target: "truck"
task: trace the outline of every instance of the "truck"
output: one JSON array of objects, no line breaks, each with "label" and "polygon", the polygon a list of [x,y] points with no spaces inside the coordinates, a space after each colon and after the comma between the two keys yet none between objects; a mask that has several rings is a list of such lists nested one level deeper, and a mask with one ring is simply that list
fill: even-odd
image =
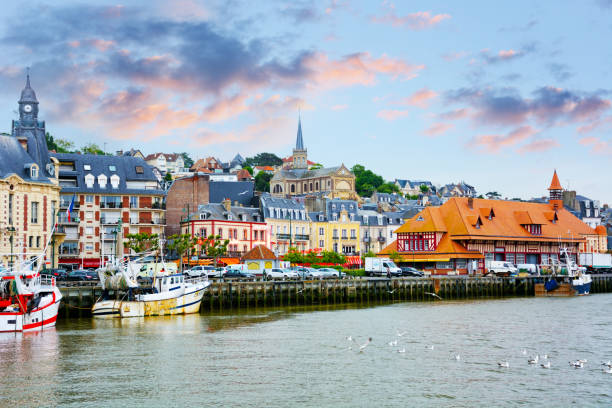
[{"label": "truck", "polygon": [[579,260],[578,264],[583,267],[586,267],[587,273],[608,273],[612,272],[612,254],[604,253],[579,253]]},{"label": "truck", "polygon": [[518,273],[518,268],[514,266],[511,262],[503,261],[491,261],[488,263],[488,267],[487,271],[489,275],[503,276],[507,277],[508,276],[516,276]]},{"label": "truck", "polygon": [[366,276],[386,276],[389,274],[392,276],[402,276],[402,271],[392,260],[388,258],[372,257],[365,257],[365,272]]}]

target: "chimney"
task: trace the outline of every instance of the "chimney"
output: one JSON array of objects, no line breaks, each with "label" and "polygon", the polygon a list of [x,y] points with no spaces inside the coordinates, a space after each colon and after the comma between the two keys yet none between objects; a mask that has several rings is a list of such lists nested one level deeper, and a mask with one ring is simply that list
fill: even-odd
[{"label": "chimney", "polygon": [[222,202],[222,204],[226,211],[229,212],[231,211],[231,200],[226,198]]},{"label": "chimney", "polygon": [[116,152],[116,156],[122,156],[123,154],[123,150],[117,150]]},{"label": "chimney", "polygon": [[469,197],[468,200],[468,207],[471,209],[475,208],[473,206],[474,201],[473,197]]},{"label": "chimney", "polygon": [[27,139],[26,137],[19,137],[18,140],[23,149],[27,152],[28,152],[28,148]]}]

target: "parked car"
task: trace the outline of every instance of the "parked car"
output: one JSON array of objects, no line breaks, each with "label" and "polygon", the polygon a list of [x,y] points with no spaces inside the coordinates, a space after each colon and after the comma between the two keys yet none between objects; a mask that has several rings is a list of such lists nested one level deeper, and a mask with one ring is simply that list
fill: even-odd
[{"label": "parked car", "polygon": [[490,261],[488,268],[488,275],[505,276],[515,276],[518,274],[518,270],[511,262],[503,261]]},{"label": "parked car", "polygon": [[250,279],[254,279],[255,277],[256,276],[248,272],[237,269],[231,268],[233,269],[227,269],[224,275],[224,278],[231,278]]},{"label": "parked car", "polygon": [[322,268],[318,269],[318,271],[322,276],[323,279],[335,279],[339,278],[340,274],[339,271],[333,268]]},{"label": "parked car", "polygon": [[421,277],[425,276],[423,275],[425,274],[421,271],[420,271],[413,267],[401,267],[402,272],[402,276]]},{"label": "parked car", "polygon": [[206,266],[198,265],[184,271],[183,274],[187,275],[191,277],[210,276],[211,271],[214,272],[215,268],[212,266]]},{"label": "parked car", "polygon": [[96,274],[86,270],[78,269],[80,270],[75,270],[68,273],[67,276],[67,280],[74,281],[91,281],[99,279],[98,278],[98,276],[94,275]]},{"label": "parked car", "polygon": [[207,271],[207,276],[210,278],[220,278],[225,276],[228,270],[224,267],[216,267],[218,268],[211,267],[213,268]]},{"label": "parked car", "polygon": [[289,279],[298,279],[299,277],[298,273],[290,269],[286,268],[282,268],[285,274],[285,277]]},{"label": "parked car", "polygon": [[41,271],[41,274],[50,276],[54,277],[58,280],[65,280],[67,277],[67,271],[64,269],[59,268],[56,268],[52,269],[46,269]]},{"label": "parked car", "polygon": [[285,279],[286,275],[285,270],[284,270],[280,268],[273,268],[265,270],[266,279],[269,280],[280,280]]},{"label": "parked car", "polygon": [[298,278],[304,280],[308,280],[313,279],[313,272],[312,274],[313,269],[305,267],[299,266],[297,267],[293,267],[289,269],[293,271],[298,274]]}]

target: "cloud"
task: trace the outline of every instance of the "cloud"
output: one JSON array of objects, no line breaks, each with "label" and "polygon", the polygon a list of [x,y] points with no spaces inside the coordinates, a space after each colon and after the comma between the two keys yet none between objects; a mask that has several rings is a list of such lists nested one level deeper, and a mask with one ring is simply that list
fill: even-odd
[{"label": "cloud", "polygon": [[441,113],[441,114],[437,115],[437,117],[443,120],[456,120],[465,118],[469,116],[469,110],[466,108],[460,108],[462,109],[457,109]]},{"label": "cloud", "polygon": [[226,120],[233,117],[237,116],[248,109],[248,107],[245,103],[247,97],[243,94],[237,94],[228,98],[218,100],[214,103],[205,109],[202,115],[202,118],[210,122],[217,122]]},{"label": "cloud", "polygon": [[523,153],[540,152],[547,151],[560,146],[558,142],[553,139],[538,139],[540,140],[535,140],[529,143],[522,146],[517,150],[519,153]]},{"label": "cloud", "polygon": [[538,20],[531,20],[521,26],[514,26],[502,27],[497,31],[502,32],[525,32],[530,30],[534,27],[539,24]]},{"label": "cloud", "polygon": [[335,111],[344,110],[348,108],[348,105],[346,104],[338,104],[340,105],[335,105],[330,108]]},{"label": "cloud", "polygon": [[455,127],[454,126],[453,124],[445,123],[434,123],[428,128],[424,131],[424,134],[431,137],[438,136],[445,133],[449,130]]},{"label": "cloud", "polygon": [[401,27],[408,28],[412,30],[421,30],[433,27],[437,25],[443,21],[451,18],[451,14],[433,14],[429,11],[421,11],[402,16],[398,16],[395,12],[392,7],[384,16],[372,16],[371,21],[375,23],[384,24],[389,24],[395,27]]},{"label": "cloud", "polygon": [[591,148],[591,152],[595,154],[612,154],[612,145],[610,141],[605,141],[595,137],[584,137],[579,140],[579,143],[583,145]]},{"label": "cloud", "polygon": [[578,133],[584,134],[599,130],[608,131],[612,126],[612,116],[608,116],[597,120],[593,121],[589,123],[578,127],[577,130]]},{"label": "cloud", "polygon": [[457,52],[453,52],[442,55],[442,58],[449,62],[452,61],[460,59],[468,55],[469,54],[464,51],[461,51]]},{"label": "cloud", "polygon": [[279,11],[280,15],[284,17],[288,17],[293,20],[294,23],[301,23],[310,22],[318,20],[321,16],[318,10],[313,3],[309,2],[302,4],[298,2],[292,2],[288,4],[283,6]]},{"label": "cloud", "polygon": [[434,91],[426,88],[422,88],[414,93],[409,97],[394,102],[393,104],[414,106],[422,108],[426,108],[432,99],[439,95]]},{"label": "cloud", "polygon": [[550,125],[563,124],[567,122],[572,122],[576,123],[595,120],[610,108],[611,102],[600,96],[601,92],[590,92],[573,91],[552,87],[542,87],[532,91],[532,98],[523,98],[515,88],[503,88],[499,89],[491,88],[464,88],[446,92],[446,100],[451,103],[464,103],[474,109],[473,119],[480,124],[491,125],[521,125],[532,119],[542,124]]},{"label": "cloud", "polygon": [[495,153],[504,147],[511,147],[537,134],[537,131],[530,126],[522,126],[504,135],[496,134],[491,134],[475,136],[468,144],[477,148],[481,148],[490,153]]},{"label": "cloud", "polygon": [[377,113],[377,117],[388,121],[393,121],[403,117],[405,117],[409,115],[409,111],[405,110],[396,110],[390,109],[392,110],[382,110]]},{"label": "cloud", "polygon": [[555,63],[547,64],[547,68],[555,80],[559,82],[563,82],[571,78],[574,74],[569,70],[569,66],[567,64]]}]

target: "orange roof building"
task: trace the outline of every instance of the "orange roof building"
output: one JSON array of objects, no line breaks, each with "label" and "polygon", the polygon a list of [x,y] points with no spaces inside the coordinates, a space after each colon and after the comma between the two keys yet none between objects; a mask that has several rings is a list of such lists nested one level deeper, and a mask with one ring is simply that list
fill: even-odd
[{"label": "orange roof building", "polygon": [[[538,203],[465,198],[450,198],[441,207],[427,207],[409,220],[397,230],[397,240],[382,251],[378,256],[388,256],[397,252],[404,263],[420,262],[423,267],[439,271],[457,270],[461,273],[480,271],[485,272],[489,261],[495,260],[512,262],[514,264],[548,264],[559,260],[559,246],[567,246],[572,253],[598,251],[598,232],[590,227],[561,206],[555,208],[552,196],[549,203]],[[556,192],[558,180],[555,172],[551,186]]]}]

